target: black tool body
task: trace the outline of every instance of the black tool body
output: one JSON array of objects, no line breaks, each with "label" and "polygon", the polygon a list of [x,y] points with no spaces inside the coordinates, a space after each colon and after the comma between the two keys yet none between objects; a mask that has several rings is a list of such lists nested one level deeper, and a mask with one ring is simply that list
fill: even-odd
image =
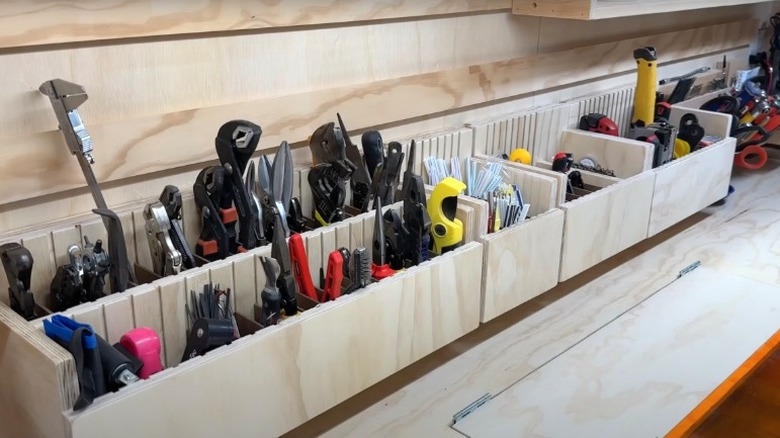
[{"label": "black tool body", "polygon": [[340,114],[337,114],[339,125],[344,139],[345,145],[346,158],[353,164],[355,168],[350,179],[350,185],[352,192],[352,196],[351,205],[363,212],[367,211],[370,199],[369,193],[371,182],[370,174],[357,146],[352,142],[344,123]]},{"label": "black tool body", "polygon": [[0,246],[0,261],[2,261],[9,285],[9,295],[11,307],[14,311],[29,320],[36,318],[35,304],[33,295],[31,291],[31,277],[33,265],[33,258],[29,250],[17,243],[9,243]]},{"label": "black tool body", "polygon": [[237,237],[239,245],[246,250],[253,249],[259,245],[255,232],[259,219],[255,210],[251,206],[250,196],[244,184],[243,177],[247,165],[257,147],[262,131],[260,127],[254,123],[242,120],[236,120],[226,123],[221,127],[215,140],[216,151],[225,173],[228,190],[223,198],[222,207],[226,209],[231,207],[227,203],[232,203],[237,213],[239,229]]}]

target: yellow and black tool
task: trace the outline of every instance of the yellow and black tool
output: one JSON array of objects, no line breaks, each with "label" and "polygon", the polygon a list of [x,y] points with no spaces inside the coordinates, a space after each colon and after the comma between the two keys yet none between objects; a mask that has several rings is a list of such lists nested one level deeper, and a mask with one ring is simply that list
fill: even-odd
[{"label": "yellow and black tool", "polygon": [[434,187],[427,208],[431,221],[431,232],[433,240],[433,253],[439,255],[455,249],[463,244],[463,223],[455,217],[457,208],[457,196],[465,190],[466,186],[463,182],[451,177],[447,177]]},{"label": "yellow and black tool", "polygon": [[632,123],[638,125],[647,126],[654,122],[657,78],[657,58],[655,48],[651,47],[645,47],[634,50],[634,57],[637,63],[638,72],[634,103],[634,112]]}]

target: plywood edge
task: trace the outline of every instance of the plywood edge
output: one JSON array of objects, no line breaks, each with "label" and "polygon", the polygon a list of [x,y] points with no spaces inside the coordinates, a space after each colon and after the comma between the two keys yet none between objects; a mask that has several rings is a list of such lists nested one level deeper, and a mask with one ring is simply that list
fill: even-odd
[{"label": "plywood edge", "polygon": [[593,3],[596,0],[514,0],[512,11],[514,14],[557,18],[565,18],[572,19],[587,20],[592,18]]},{"label": "plywood edge", "polygon": [[[3,389],[0,393],[1,418],[17,436],[67,436],[69,429],[62,416],[62,411],[73,405],[78,395],[78,387],[75,362],[69,353],[6,306],[0,303],[0,346],[3,352],[0,356],[0,382]],[[6,418],[10,413],[14,418]]]},{"label": "plywood edge", "polygon": [[[283,139],[294,143],[306,139],[336,104],[349,121],[352,129],[359,130],[386,123],[390,120],[401,121],[530,93],[541,89],[561,86],[634,70],[635,62],[623,51],[652,42],[665,57],[662,61],[670,62],[749,44],[752,37],[750,21],[738,21],[716,26],[708,26],[593,45],[569,50],[369,83],[349,85],[226,105],[192,109],[131,120],[125,120],[93,125],[86,121],[88,131],[96,144],[113,145],[95,150],[95,169],[99,182],[114,181],[134,176],[195,164],[214,159],[213,143],[205,141],[192,143],[186,158],[174,148],[159,148],[159,144],[174,144],[182,138],[212,138],[220,123],[252,114],[254,120],[262,121],[264,135],[260,150],[275,148]],[[14,148],[0,165],[11,166],[17,162],[35,163],[38,167],[7,182],[25,189],[0,193],[0,202],[5,203],[84,186],[76,162],[61,145],[61,135],[54,130],[16,139]],[[588,64],[576,70],[561,68],[561,59],[589,59]],[[56,159],[44,161],[28,159],[51,149],[54,144],[58,145]],[[405,103],[425,92],[426,98],[414,106]],[[47,174],[46,181],[28,176]],[[382,112],[364,110],[381,106]]]},{"label": "plywood edge", "polygon": [[616,2],[612,1],[593,0],[595,3],[592,11],[591,18],[596,20],[663,13],[677,12],[721,7],[752,4],[756,3],[767,2],[767,0],[690,0],[665,2],[660,6],[635,0],[631,1]]}]

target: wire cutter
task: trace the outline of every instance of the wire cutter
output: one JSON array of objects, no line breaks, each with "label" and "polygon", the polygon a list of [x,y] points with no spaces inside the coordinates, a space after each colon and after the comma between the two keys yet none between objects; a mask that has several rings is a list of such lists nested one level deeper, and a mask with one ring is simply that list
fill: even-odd
[{"label": "wire cutter", "polygon": [[383,205],[387,206],[395,202],[395,196],[396,188],[399,183],[400,172],[400,167],[404,157],[401,144],[397,142],[391,142],[388,146],[387,157],[383,156],[382,162],[376,164],[372,178],[371,193],[372,196],[379,196]]}]

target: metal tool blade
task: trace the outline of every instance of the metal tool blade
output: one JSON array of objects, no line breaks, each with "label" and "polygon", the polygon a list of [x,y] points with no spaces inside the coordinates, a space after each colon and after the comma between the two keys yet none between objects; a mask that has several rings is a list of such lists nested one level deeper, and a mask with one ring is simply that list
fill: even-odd
[{"label": "metal tool blade", "polygon": [[280,198],[285,208],[285,210],[288,209],[292,198],[293,190],[293,167],[294,167],[290,145],[285,141],[283,141],[277,153],[274,164],[281,159],[280,165],[283,170],[283,185],[280,192],[281,194]]},{"label": "metal tool blade", "polygon": [[[290,233],[287,221],[287,211],[289,204],[289,200],[292,196],[292,159],[288,144],[285,140],[281,145],[274,159],[271,174],[271,188],[272,198],[278,211],[285,237],[289,237]],[[285,204],[285,196],[289,196]],[[283,152],[286,148],[287,153]]]},{"label": "metal tool blade", "polygon": [[263,215],[262,203],[260,199],[260,184],[257,177],[256,165],[254,161],[248,161],[245,179],[245,183],[248,194],[249,192],[252,207],[255,209],[258,219],[259,218],[255,232],[259,242],[265,242],[265,233],[262,219]]}]

